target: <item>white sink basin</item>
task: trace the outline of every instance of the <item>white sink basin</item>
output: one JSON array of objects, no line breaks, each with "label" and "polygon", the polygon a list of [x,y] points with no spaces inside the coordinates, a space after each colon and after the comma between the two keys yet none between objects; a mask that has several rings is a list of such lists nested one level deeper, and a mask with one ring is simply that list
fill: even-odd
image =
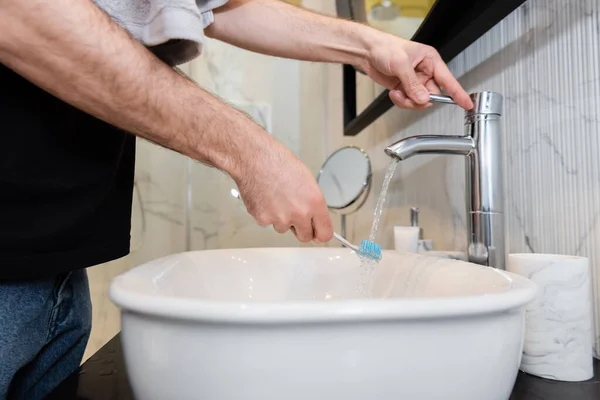
[{"label": "white sink basin", "polygon": [[457,251],[438,251],[430,250],[432,251],[427,251],[419,253],[420,254],[429,257],[435,257],[451,259],[457,260],[468,261],[467,255],[465,252]]},{"label": "white sink basin", "polygon": [[153,261],[118,276],[111,285],[110,297],[122,310],[122,338],[128,374],[137,399],[144,400],[243,400],[388,399],[419,400],[504,400],[509,398],[520,364],[524,333],[524,307],[534,297],[535,287],[529,280],[501,271],[464,262],[388,251],[375,269],[372,299],[358,296],[359,260],[350,250],[328,248],[276,248],[219,250],[184,253]]}]

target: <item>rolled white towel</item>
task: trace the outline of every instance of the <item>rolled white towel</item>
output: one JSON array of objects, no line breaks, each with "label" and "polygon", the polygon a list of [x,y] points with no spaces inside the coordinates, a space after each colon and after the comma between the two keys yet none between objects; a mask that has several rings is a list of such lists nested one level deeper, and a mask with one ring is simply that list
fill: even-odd
[{"label": "rolled white towel", "polygon": [[225,4],[229,0],[93,0],[99,8],[103,10],[116,22],[130,33],[134,38],[154,52],[160,59],[172,66],[179,65],[192,60],[201,54],[203,45],[205,40],[204,29],[213,22],[213,10]]}]

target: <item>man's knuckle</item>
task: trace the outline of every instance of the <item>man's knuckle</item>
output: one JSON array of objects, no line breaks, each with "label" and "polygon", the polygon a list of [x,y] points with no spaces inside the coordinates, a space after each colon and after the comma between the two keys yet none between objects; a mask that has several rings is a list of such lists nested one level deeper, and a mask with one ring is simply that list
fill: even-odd
[{"label": "man's knuckle", "polygon": [[396,55],[395,59],[399,66],[400,65],[402,67],[410,64],[410,59],[409,55],[405,52],[400,52]]},{"label": "man's knuckle", "polygon": [[290,224],[290,218],[286,216],[280,216],[276,219],[276,223],[279,225],[284,226],[289,226]]},{"label": "man's knuckle", "polygon": [[257,221],[261,226],[265,226],[270,225],[270,218],[268,214],[261,212],[260,212],[255,215],[255,218]]},{"label": "man's knuckle", "polygon": [[311,215],[311,208],[308,206],[302,206],[304,207],[299,207],[294,210],[293,214],[294,220],[300,221],[304,221],[305,220]]},{"label": "man's knuckle", "polygon": [[307,243],[311,241],[312,240],[312,236],[306,233],[304,233],[299,235],[299,240],[303,243]]}]

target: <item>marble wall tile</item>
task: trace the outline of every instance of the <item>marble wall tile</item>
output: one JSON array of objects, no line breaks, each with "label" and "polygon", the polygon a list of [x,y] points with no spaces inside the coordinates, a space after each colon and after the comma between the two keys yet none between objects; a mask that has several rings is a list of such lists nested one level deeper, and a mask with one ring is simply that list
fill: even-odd
[{"label": "marble wall tile", "polygon": [[[600,332],[600,164],[598,154],[600,147],[600,1],[554,0],[529,0],[449,63],[451,69],[468,91],[489,90],[500,92],[505,96],[504,129],[505,221],[510,252],[558,253],[590,257],[592,265],[596,308],[596,332]],[[409,207],[417,206],[421,208],[420,223],[426,237],[434,240],[434,248],[444,250],[466,250],[463,159],[450,156],[422,156],[401,162],[392,183],[378,241],[386,248],[393,247],[393,225],[409,225]],[[349,219],[352,240],[367,236],[376,199],[388,161],[383,152],[385,145],[404,137],[417,134],[456,134],[462,132],[462,112],[453,106],[437,105],[426,111],[414,112],[393,109],[355,138],[342,137],[341,111],[331,117],[326,153],[346,144],[356,144],[366,149],[372,158],[375,190],[362,210]],[[338,104],[341,91],[338,68],[330,67],[329,104]],[[369,82],[360,82],[360,106],[368,104],[381,89]],[[595,340],[597,356],[600,343],[598,335]]]}]

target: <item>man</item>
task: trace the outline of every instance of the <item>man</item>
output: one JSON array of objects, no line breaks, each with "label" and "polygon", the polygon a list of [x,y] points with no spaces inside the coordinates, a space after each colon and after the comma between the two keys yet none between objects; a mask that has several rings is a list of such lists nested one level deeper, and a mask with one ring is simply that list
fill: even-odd
[{"label": "man", "polygon": [[[128,0],[0,0],[0,107],[2,143],[0,151],[0,398],[41,399],[78,367],[90,333],[91,309],[85,268],[128,254],[136,135],[228,173],[236,183],[249,213],[262,225],[271,225],[281,234],[291,229],[300,241],[326,242],[332,238],[332,225],[324,199],[309,169],[279,142],[246,117],[175,72],[169,50],[188,43],[167,35],[164,43],[146,44],[139,38],[154,31],[134,24],[125,30],[117,15],[109,15],[98,4],[108,4],[111,10],[147,3]],[[473,104],[434,49],[389,35],[357,23],[321,16],[276,0],[197,0],[198,7],[213,4],[213,9],[202,10],[203,32],[197,32],[254,52],[301,60],[352,64],[389,89],[393,102],[402,108],[422,109],[428,105],[428,93],[440,93],[440,86],[466,109]],[[140,37],[131,37],[137,26]]]}]

